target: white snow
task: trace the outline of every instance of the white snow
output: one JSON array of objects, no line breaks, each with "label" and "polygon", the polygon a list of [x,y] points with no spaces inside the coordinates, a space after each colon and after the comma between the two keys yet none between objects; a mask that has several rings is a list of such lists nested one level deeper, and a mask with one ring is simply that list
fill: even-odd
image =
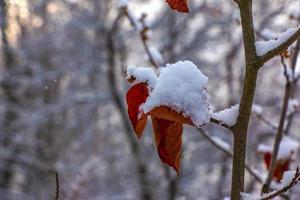
[{"label": "white snow", "polygon": [[287,186],[291,183],[294,178],[296,174],[296,171],[285,171],[283,175],[283,177],[281,181],[282,187],[286,187]]},{"label": "white snow", "polygon": [[[295,140],[287,136],[284,136],[282,140],[279,147],[279,150],[277,159],[280,160],[286,160],[294,157],[299,147],[299,143]],[[258,152],[265,153],[267,152],[272,153],[273,149],[272,147],[262,144],[261,143],[258,147]]]},{"label": "white snow", "polygon": [[[283,175],[283,177],[281,181],[280,187],[277,186],[275,187],[278,187],[277,190],[281,190],[283,188],[288,186],[293,180],[296,174],[296,171],[285,171]],[[241,193],[242,200],[258,200],[264,198],[271,197],[269,196],[273,194],[277,191],[275,190],[271,192],[266,194],[258,195],[260,196],[247,193]]]},{"label": "white snow", "polygon": [[128,4],[128,0],[118,0],[118,3],[119,7],[126,7]]},{"label": "white snow", "polygon": [[218,145],[224,149],[229,150],[231,150],[230,145],[225,141],[218,137],[214,136],[210,138]]},{"label": "white snow", "polygon": [[229,126],[234,126],[236,122],[238,114],[239,114],[239,104],[235,104],[237,105],[232,106],[229,108],[223,110],[219,112],[213,113],[211,114],[213,118],[214,118],[220,121],[220,122]]},{"label": "white snow", "polygon": [[151,87],[149,88],[154,88],[156,84],[158,78],[157,77],[157,76],[154,72],[152,68],[146,67],[142,67],[128,66],[127,71],[127,79],[128,79],[134,78],[135,79],[133,83],[135,84],[140,82],[144,82],[148,84]]},{"label": "white snow", "polygon": [[145,113],[150,112],[153,108],[158,107],[162,105],[170,107],[176,111],[182,113],[185,117],[189,117],[195,126],[199,127],[210,121],[210,117],[209,96],[206,90],[208,79],[197,67],[197,66],[190,61],[180,61],[174,64],[167,64],[165,68],[161,68],[161,71],[154,90],[150,94],[143,107]]},{"label": "white snow", "polygon": [[242,198],[242,200],[258,200],[261,198],[259,197],[258,196],[247,193],[242,193],[240,194]]},{"label": "white snow", "polygon": [[152,57],[153,58],[155,63],[158,64],[158,65],[163,63],[163,58],[161,54],[158,50],[159,49],[157,49],[153,47],[149,47],[149,50]]},{"label": "white snow", "polygon": [[260,115],[260,113],[261,115],[263,111],[263,107],[262,106],[257,104],[253,104],[252,108],[252,112],[253,112]]},{"label": "white snow", "polygon": [[298,99],[290,99],[288,103],[288,108],[287,113],[290,114],[300,110],[300,103]]},{"label": "white snow", "polygon": [[273,49],[274,49],[279,46],[283,43],[297,31],[299,30],[299,27],[295,28],[291,28],[289,29],[285,32],[280,34],[276,39],[272,39],[267,41],[258,41],[255,43],[256,47],[256,51],[258,56],[260,56],[265,55],[265,54]]}]

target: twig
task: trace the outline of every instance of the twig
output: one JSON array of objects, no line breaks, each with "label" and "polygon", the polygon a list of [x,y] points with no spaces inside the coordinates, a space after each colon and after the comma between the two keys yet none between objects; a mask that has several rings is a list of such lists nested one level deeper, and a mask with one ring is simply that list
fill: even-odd
[{"label": "twig", "polygon": [[124,131],[126,135],[131,148],[131,150],[134,156],[133,156],[137,164],[137,171],[141,188],[141,199],[146,200],[152,200],[152,194],[151,190],[149,186],[149,181],[147,175],[148,172],[146,168],[147,168],[145,164],[141,158],[141,151],[132,131],[131,125],[127,116],[126,109],[124,105],[122,97],[120,95],[117,85],[117,79],[115,74],[116,60],[115,56],[117,51],[115,47],[115,38],[119,27],[118,25],[120,20],[126,13],[122,12],[122,7],[110,30],[106,34],[106,40],[108,60],[107,62],[108,70],[107,74],[111,93],[115,104],[121,116],[122,122],[124,127]]},{"label": "twig", "polygon": [[55,198],[53,199],[58,200],[59,200],[59,186],[60,188],[59,183],[59,179],[58,172],[56,171],[54,171],[55,175],[56,190]]},{"label": "twig", "polygon": [[273,192],[266,196],[260,199],[261,200],[269,200],[275,198],[275,197],[280,195],[287,191],[297,184],[299,182],[300,178],[300,172],[299,167],[297,167],[295,175],[291,182],[288,186],[284,187],[281,189],[275,192]]},{"label": "twig", "polygon": [[[212,139],[206,131],[201,128],[196,129],[201,133],[203,137],[209,141],[213,146],[222,151],[226,155],[231,158],[233,158],[233,153],[229,150],[220,145]],[[248,164],[247,165],[246,163],[245,168],[249,173],[250,174],[255,178],[255,180],[259,182],[259,183],[263,183],[262,179],[260,178]]]},{"label": "twig", "polygon": [[231,127],[217,119],[211,117],[210,120],[210,122],[214,123],[225,128],[228,128],[226,129],[232,130],[232,127]]},{"label": "twig", "polygon": [[[139,31],[141,41],[142,41],[144,48],[149,58],[149,60],[150,64],[157,68],[159,67],[159,63],[156,63],[155,59],[150,50],[149,46],[147,42],[149,38],[148,39],[147,32],[149,31],[149,27],[146,25],[145,20],[147,16],[146,14],[142,14],[142,15],[139,21],[135,19],[131,13],[130,14],[127,7],[122,7],[124,8],[121,8],[125,15],[129,20],[131,24],[135,29]],[[141,23],[138,23],[139,22]]]},{"label": "twig", "polygon": [[274,57],[278,55],[285,50],[292,44],[300,37],[300,28],[297,28],[299,29],[284,42],[282,44],[263,55],[258,57],[257,61],[258,65],[262,65]]},{"label": "twig", "polygon": [[253,113],[254,116],[263,122],[267,125],[274,130],[277,130],[278,127],[276,126],[262,115],[257,113]]},{"label": "twig", "polygon": [[[282,109],[279,123],[278,128],[276,134],[273,150],[272,154],[271,163],[269,170],[269,171],[265,184],[264,184],[262,189],[262,193],[268,193],[272,179],[276,164],[278,154],[279,150],[280,143],[282,139],[284,130],[284,125],[287,113],[288,108],[288,104],[290,97],[292,86],[291,88],[291,83],[289,80],[289,76],[286,72],[285,76],[287,80],[286,82],[285,91]],[[286,67],[284,64],[284,62],[283,61],[283,66]]]}]

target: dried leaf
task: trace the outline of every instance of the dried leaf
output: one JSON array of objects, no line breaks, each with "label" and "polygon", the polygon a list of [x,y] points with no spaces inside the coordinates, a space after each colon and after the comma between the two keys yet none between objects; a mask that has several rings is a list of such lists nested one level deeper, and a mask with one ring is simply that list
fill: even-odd
[{"label": "dried leaf", "polygon": [[[126,99],[128,107],[128,114],[135,132],[139,139],[141,137],[147,121],[147,117],[144,113],[140,114],[140,110],[139,109],[140,105],[144,103],[149,95],[148,89],[146,83],[138,83],[130,88],[126,95]],[[140,117],[138,116],[141,115]]]},{"label": "dried leaf", "polygon": [[[272,178],[278,182],[281,180],[285,171],[289,170],[290,158],[286,159],[288,160],[277,160],[276,162],[274,171],[273,176]],[[263,154],[264,162],[265,164],[267,169],[269,169],[271,164],[272,154],[270,152],[266,152]]]},{"label": "dried leaf", "polygon": [[183,113],[179,113],[166,106],[160,106],[153,109],[148,113],[147,114],[156,118],[162,119],[170,121],[172,121],[183,124],[189,124],[193,126],[195,126],[194,125],[190,119],[190,118],[185,117],[181,114]]},{"label": "dried leaf", "polygon": [[277,161],[275,167],[274,173],[273,175],[273,179],[274,179],[278,182],[280,182],[283,177],[284,172],[289,170],[289,168],[290,160],[287,160],[283,161]]},{"label": "dried leaf", "polygon": [[174,9],[180,12],[184,12],[189,13],[189,9],[188,5],[187,0],[166,0],[166,1],[172,9]]},{"label": "dried leaf", "polygon": [[163,162],[174,168],[177,173],[177,175],[179,174],[180,164],[180,160],[182,141],[182,135],[183,127],[181,123],[176,122],[152,117],[152,121],[155,139],[159,156],[162,161]]}]

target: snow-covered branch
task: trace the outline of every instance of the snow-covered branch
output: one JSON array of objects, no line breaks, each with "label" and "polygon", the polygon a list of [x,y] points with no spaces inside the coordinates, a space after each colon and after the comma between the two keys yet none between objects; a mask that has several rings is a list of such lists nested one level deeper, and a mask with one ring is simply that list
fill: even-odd
[{"label": "snow-covered branch", "polygon": [[276,197],[281,195],[299,183],[300,179],[300,169],[298,166],[296,170],[297,171],[287,171],[285,172],[281,181],[281,189],[277,190],[274,191],[270,193],[257,196],[246,193],[241,193],[241,196],[243,200],[270,200]]},{"label": "snow-covered branch", "polygon": [[149,60],[149,61],[153,67],[158,68],[159,66],[162,62],[162,57],[158,50],[156,48],[149,46],[148,42],[149,38],[148,34],[149,28],[148,24],[146,23],[146,19],[147,15],[143,13],[139,20],[133,15],[129,11],[127,5],[122,7],[121,8],[121,12],[124,12],[125,15],[128,19],[133,27],[139,32],[141,41],[142,41],[144,48],[148,56]]},{"label": "snow-covered branch", "polygon": [[277,39],[266,41],[260,41],[256,42],[256,49],[258,57],[258,62],[261,66],[262,65],[285,50],[297,40],[300,36],[300,28],[299,27],[295,28],[292,28],[281,34]]}]

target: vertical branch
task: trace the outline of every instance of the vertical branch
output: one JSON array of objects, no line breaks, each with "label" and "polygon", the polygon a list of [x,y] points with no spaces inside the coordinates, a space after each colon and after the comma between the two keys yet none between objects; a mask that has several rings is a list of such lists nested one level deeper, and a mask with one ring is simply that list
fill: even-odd
[{"label": "vertical branch", "polygon": [[116,52],[114,40],[116,39],[116,34],[118,29],[118,25],[119,21],[123,15],[121,11],[117,18],[114,22],[111,30],[107,32],[106,37],[106,42],[108,53],[108,78],[110,89],[112,93],[113,99],[118,110],[121,115],[121,117],[125,132],[130,145],[133,156],[136,161],[137,165],[138,176],[141,188],[141,199],[146,200],[152,200],[152,195],[150,191],[149,181],[147,177],[147,173],[146,166],[141,157],[141,153],[137,142],[135,138],[129,121],[127,115],[126,110],[121,97],[118,91],[117,84],[117,80],[115,76],[116,59],[115,56]]},{"label": "vertical branch", "polygon": [[252,5],[252,0],[240,0],[238,3],[240,11],[241,17],[244,46],[244,49],[246,61],[246,65],[245,78],[243,85],[243,89],[240,101],[240,107],[239,114],[237,120],[237,124],[233,127],[234,137],[234,148],[233,161],[231,195],[232,200],[240,200],[240,194],[244,189],[244,175],[246,148],[246,143],[248,128],[249,120],[254,97],[257,77],[259,66],[255,65],[256,59],[255,40],[253,24]]},{"label": "vertical branch", "polygon": [[285,57],[281,56],[281,60],[284,67],[286,82],[284,98],[281,112],[279,124],[276,134],[272,155],[271,164],[266,181],[262,189],[262,193],[268,193],[270,188],[270,186],[274,172],[277,159],[280,145],[280,141],[281,142],[284,130],[284,125],[287,113],[290,96],[292,89],[289,75],[287,73],[287,67],[285,63],[284,62],[284,58]]},{"label": "vertical branch", "polygon": [[55,200],[58,200],[59,198],[59,179],[58,172],[56,171],[54,171],[55,175],[55,182],[56,186],[55,190],[56,188],[55,193]]},{"label": "vertical branch", "polygon": [[7,13],[8,10],[7,3],[5,0],[1,0],[0,3],[0,24],[1,28],[2,44],[3,56],[4,64],[6,67],[7,68],[12,67],[13,61],[13,57],[10,46],[8,40],[7,36],[7,32],[8,22],[7,24],[8,17]]}]

